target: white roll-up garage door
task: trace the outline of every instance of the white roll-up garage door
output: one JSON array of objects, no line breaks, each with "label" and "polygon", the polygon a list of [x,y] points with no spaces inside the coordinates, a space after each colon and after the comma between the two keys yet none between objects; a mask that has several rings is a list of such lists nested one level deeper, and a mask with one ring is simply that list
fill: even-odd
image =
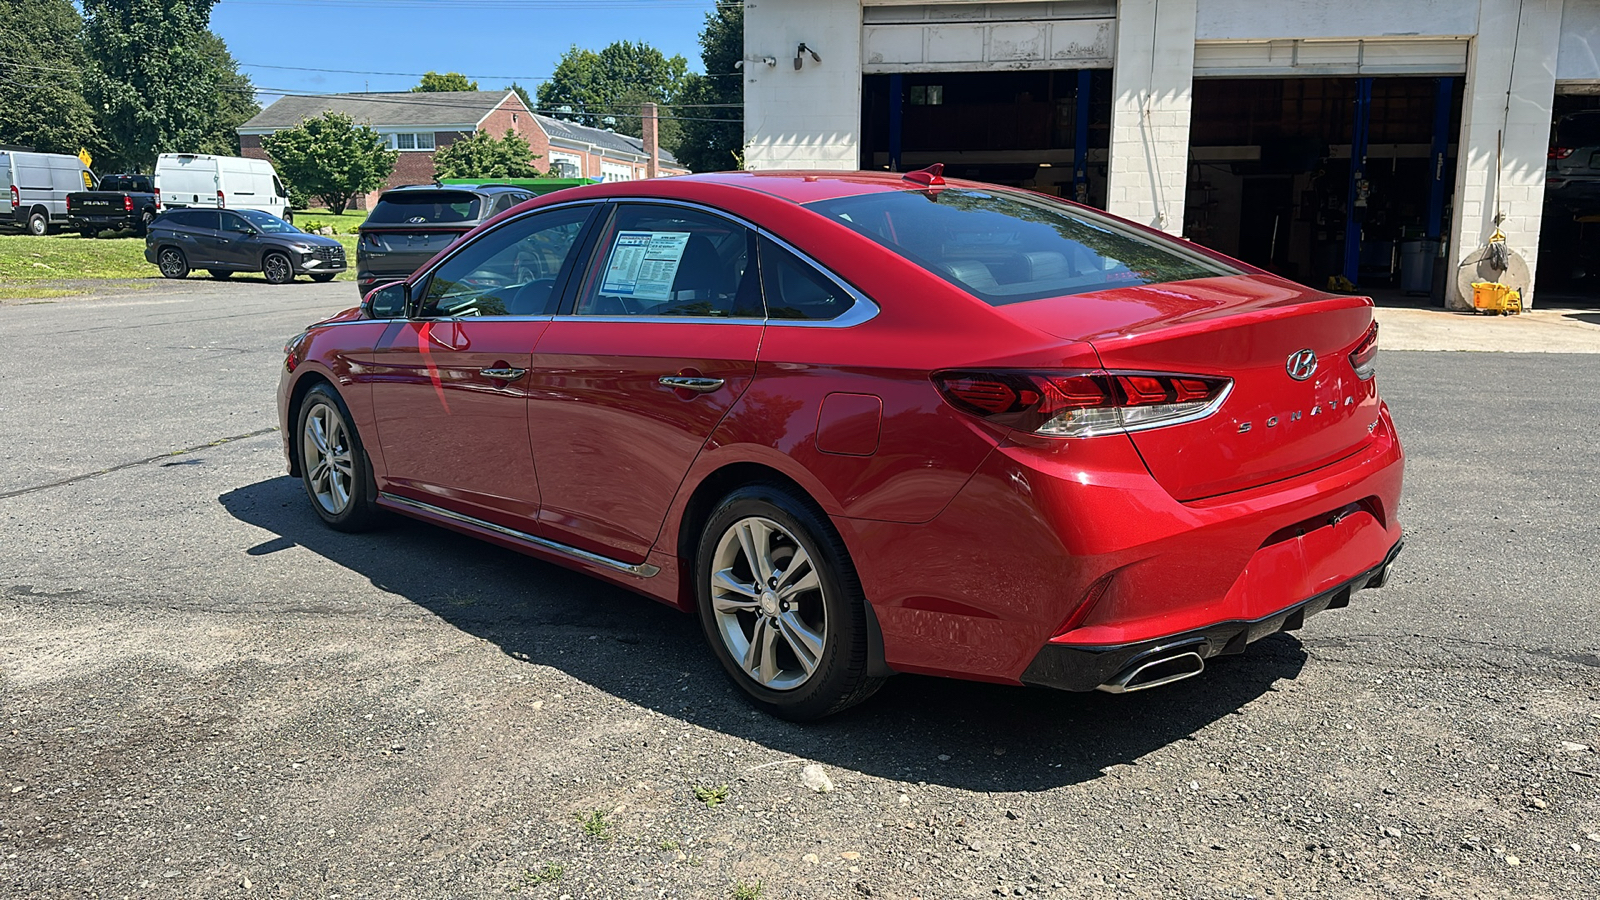
[{"label": "white roll-up garage door", "polygon": [[1300,40],[1200,41],[1195,45],[1195,77],[1244,77],[1426,75],[1465,75],[1469,41],[1465,39]]}]

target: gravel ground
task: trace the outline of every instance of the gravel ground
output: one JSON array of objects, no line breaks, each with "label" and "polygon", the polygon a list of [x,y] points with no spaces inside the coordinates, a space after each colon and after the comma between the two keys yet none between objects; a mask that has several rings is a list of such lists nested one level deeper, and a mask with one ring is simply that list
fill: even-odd
[{"label": "gravel ground", "polygon": [[281,465],[270,398],[281,341],[300,323],[353,302],[350,286],[234,286],[0,309],[6,390],[0,405],[0,897],[682,897],[1582,897],[1600,885],[1600,591],[1593,561],[1600,379],[1589,356],[1386,352],[1379,374],[1411,453],[1403,518],[1411,537],[1390,585],[1168,689],[1114,698],[899,676],[867,704],[819,725],[797,726],[757,714],[727,685],[690,618],[572,573],[412,521],[357,537],[324,530]]}]

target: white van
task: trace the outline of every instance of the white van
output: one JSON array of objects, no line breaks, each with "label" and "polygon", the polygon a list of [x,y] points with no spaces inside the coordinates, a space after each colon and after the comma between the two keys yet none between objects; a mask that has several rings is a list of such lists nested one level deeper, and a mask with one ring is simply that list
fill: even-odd
[{"label": "white van", "polygon": [[7,150],[0,150],[0,189],[8,198],[10,214],[8,221],[36,236],[51,233],[67,222],[66,195],[74,192],[95,190],[95,176],[77,156]]},{"label": "white van", "polygon": [[163,209],[199,207],[260,210],[292,221],[287,192],[268,160],[198,154],[160,154],[156,167],[155,183],[159,206]]}]

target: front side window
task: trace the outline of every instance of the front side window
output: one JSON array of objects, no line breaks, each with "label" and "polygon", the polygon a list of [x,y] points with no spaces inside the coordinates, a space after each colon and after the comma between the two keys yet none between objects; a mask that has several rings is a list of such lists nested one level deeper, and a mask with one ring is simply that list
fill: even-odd
[{"label": "front side window", "polygon": [[806,207],[852,229],[992,305],[1095,292],[1110,289],[1235,274],[1239,271],[1172,240],[1146,235],[1106,217],[1044,197],[1007,191],[951,188],[928,192],[907,190],[853,196],[809,203]]},{"label": "front side window", "polygon": [[262,233],[277,234],[302,233],[299,229],[286,221],[272,214],[257,210],[240,210],[233,215],[241,216]]},{"label": "front side window", "polygon": [[753,234],[744,227],[710,214],[670,207],[645,205],[624,205],[619,207],[600,239],[574,314],[598,316],[672,316],[729,318],[762,317],[762,305],[751,262]]},{"label": "front side window", "polygon": [[222,212],[221,217],[222,230],[232,233],[249,234],[254,230],[244,218],[236,213],[230,212]]},{"label": "front side window", "polygon": [[552,313],[563,271],[571,259],[578,237],[594,207],[587,206],[563,208],[514,220],[475,241],[442,263],[429,280],[417,316],[424,318],[473,316],[544,315]]}]

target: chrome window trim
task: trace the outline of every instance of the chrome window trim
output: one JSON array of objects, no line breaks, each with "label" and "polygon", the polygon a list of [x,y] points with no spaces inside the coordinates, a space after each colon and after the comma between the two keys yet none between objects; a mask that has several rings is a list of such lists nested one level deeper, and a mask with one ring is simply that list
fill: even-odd
[{"label": "chrome window trim", "polygon": [[386,504],[429,514],[460,523],[487,530],[538,549],[556,553],[584,562],[643,578],[653,577],[660,571],[658,567],[647,563],[631,564],[586,551],[564,544],[445,509],[431,504],[398,496],[388,492],[380,492],[379,496]]},{"label": "chrome window trim", "polygon": [[842,289],[856,301],[851,308],[832,320],[775,319],[769,316],[755,317],[672,316],[668,317],[559,315],[554,318],[560,321],[631,322],[762,323],[768,325],[817,328],[846,328],[861,324],[877,316],[882,309],[863,293],[792,244],[768,230],[735,214],[703,204],[675,199],[632,196],[609,198],[608,202],[616,204],[629,203],[678,207],[706,213],[733,222],[761,237],[769,239],[801,260],[819,274]]},{"label": "chrome window trim", "polygon": [[757,317],[666,316],[614,316],[563,315],[554,317],[555,320],[565,322],[630,323],[671,324],[716,324],[761,325],[770,324],[768,319]]}]

